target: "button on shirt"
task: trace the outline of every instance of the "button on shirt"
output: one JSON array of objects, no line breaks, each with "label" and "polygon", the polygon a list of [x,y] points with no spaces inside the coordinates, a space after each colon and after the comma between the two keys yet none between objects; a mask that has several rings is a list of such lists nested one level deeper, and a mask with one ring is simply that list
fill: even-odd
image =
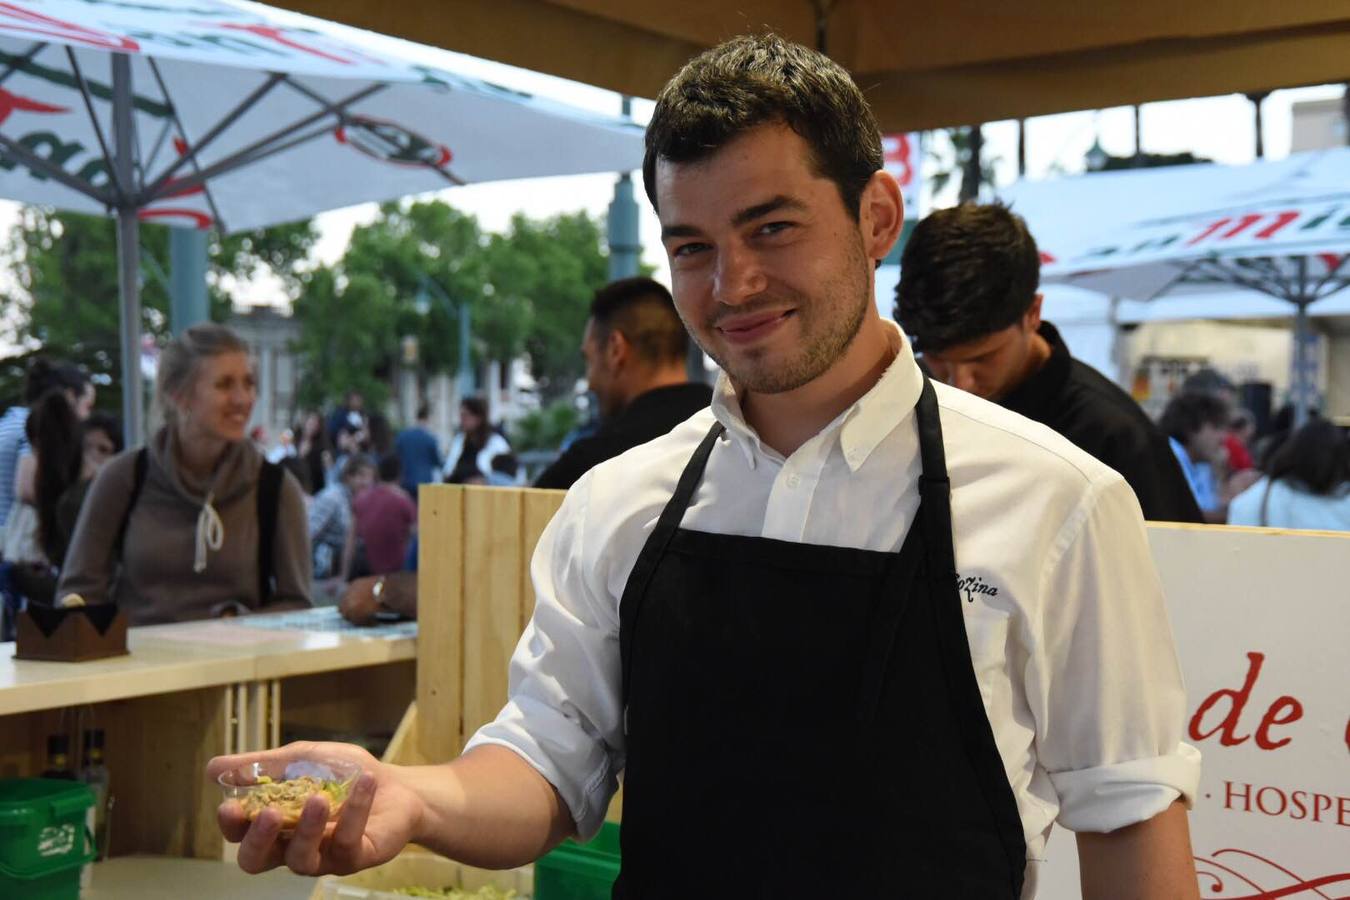
[{"label": "button on shirt", "polygon": [[[971,655],[989,719],[1021,814],[1030,860],[1040,859],[1055,820],[1069,829],[1102,832],[1149,819],[1182,795],[1190,803],[1199,780],[1199,753],[1182,742],[1185,697],[1160,585],[1150,556],[1138,502],[1121,477],[1049,429],[963,392],[938,384],[936,389],[951,481],[955,552]],[[895,360],[867,394],[787,458],[763,444],[744,418],[731,383],[720,380],[711,406],[666,435],[600,465],[576,483],[540,539],[531,566],[537,607],[510,664],[510,699],[495,721],[481,728],[468,745],[498,744],[515,750],[559,790],[584,836],[597,831],[624,765],[619,648],[619,603],[631,569],[690,456],[716,417],[726,428],[682,523],[685,529],[881,551],[898,550],[918,510],[919,455],[914,410],[923,380],[899,328],[892,335]],[[802,710],[802,738],[820,741],[823,765],[828,765],[830,735],[812,735],[810,710]],[[1035,865],[1029,864],[1026,898],[1034,893]]]}]

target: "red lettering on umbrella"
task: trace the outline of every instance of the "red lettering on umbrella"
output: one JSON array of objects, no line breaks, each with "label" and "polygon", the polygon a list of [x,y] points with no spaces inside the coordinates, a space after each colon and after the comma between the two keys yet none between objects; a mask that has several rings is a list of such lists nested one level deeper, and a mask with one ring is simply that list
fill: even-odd
[{"label": "red lettering on umbrella", "polygon": [[1296,211],[1286,211],[1279,214],[1272,223],[1256,233],[1254,237],[1258,239],[1268,239],[1284,227],[1298,218],[1300,214]]},{"label": "red lettering on umbrella", "polygon": [[64,113],[69,111],[68,108],[44,103],[28,98],[17,95],[0,87],[0,124],[4,123],[14,111],[32,112],[42,114]]},{"label": "red lettering on umbrella", "polygon": [[82,44],[102,49],[136,52],[140,50],[139,43],[128,37],[90,29],[83,26],[44,15],[12,3],[0,3],[0,16],[15,19],[19,24],[0,21],[0,30],[57,39],[69,43]]},{"label": "red lettering on umbrella", "polygon": [[1187,246],[1191,246],[1196,244],[1210,236],[1230,222],[1231,218],[1224,218],[1214,222],[1198,235],[1187,242]]},{"label": "red lettering on umbrella", "polygon": [[1228,239],[1234,237],[1264,217],[1260,214],[1249,214],[1242,217],[1234,227],[1220,236],[1220,239]]}]

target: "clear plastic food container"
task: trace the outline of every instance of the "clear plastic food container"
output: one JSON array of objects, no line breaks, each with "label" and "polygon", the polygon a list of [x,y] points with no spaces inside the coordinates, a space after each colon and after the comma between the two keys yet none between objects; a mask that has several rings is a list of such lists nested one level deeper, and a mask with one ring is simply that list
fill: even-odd
[{"label": "clear plastic food container", "polygon": [[255,819],[266,809],[275,808],[282,814],[282,831],[294,830],[308,797],[319,794],[327,798],[329,821],[335,820],[362,770],[358,765],[340,760],[293,758],[255,762],[223,772],[218,779],[226,799],[238,800],[250,820]]}]

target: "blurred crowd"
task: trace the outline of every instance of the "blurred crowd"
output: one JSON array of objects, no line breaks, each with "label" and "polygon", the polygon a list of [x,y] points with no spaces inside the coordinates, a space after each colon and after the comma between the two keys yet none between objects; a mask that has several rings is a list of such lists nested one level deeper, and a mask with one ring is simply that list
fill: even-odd
[{"label": "blurred crowd", "polygon": [[[222,324],[191,326],[163,349],[156,381],[153,419],[160,423],[145,446],[123,449],[121,424],[94,409],[95,386],[78,367],[38,357],[31,362],[21,396],[0,416],[0,586],[10,622],[22,604],[117,603],[137,625],[336,604],[350,620],[361,623],[416,615],[417,494],[424,483],[523,486],[525,474],[500,424],[480,396],[461,399],[458,431],[444,444],[431,429],[426,406],[399,432],[355,390],[330,412],[308,411],[271,447],[260,429],[248,430],[257,394],[248,345]],[[1260,433],[1232,382],[1205,368],[1188,377],[1155,424],[1119,386],[1075,359],[1052,324],[1041,319],[1038,251],[1022,220],[1003,206],[967,204],[932,214],[917,226],[905,249],[895,311],[931,376],[1043,423],[1125,476],[1147,519],[1350,531],[1350,442],[1344,429],[1316,415],[1298,427],[1286,408]],[[533,485],[565,490],[596,464],[661,435],[709,404],[712,389],[686,375],[689,339],[665,287],[645,277],[616,281],[596,292],[579,346],[600,421],[571,437]]]}]

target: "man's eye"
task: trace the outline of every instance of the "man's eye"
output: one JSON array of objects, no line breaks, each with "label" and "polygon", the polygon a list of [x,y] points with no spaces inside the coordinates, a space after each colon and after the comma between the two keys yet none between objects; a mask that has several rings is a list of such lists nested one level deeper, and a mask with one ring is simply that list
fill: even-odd
[{"label": "man's eye", "polygon": [[707,245],[703,243],[688,243],[677,246],[673,249],[671,255],[676,258],[686,257],[702,251],[706,249]]},{"label": "man's eye", "polygon": [[771,235],[781,233],[791,228],[794,223],[778,221],[767,223],[759,228],[760,233],[766,235]]}]

